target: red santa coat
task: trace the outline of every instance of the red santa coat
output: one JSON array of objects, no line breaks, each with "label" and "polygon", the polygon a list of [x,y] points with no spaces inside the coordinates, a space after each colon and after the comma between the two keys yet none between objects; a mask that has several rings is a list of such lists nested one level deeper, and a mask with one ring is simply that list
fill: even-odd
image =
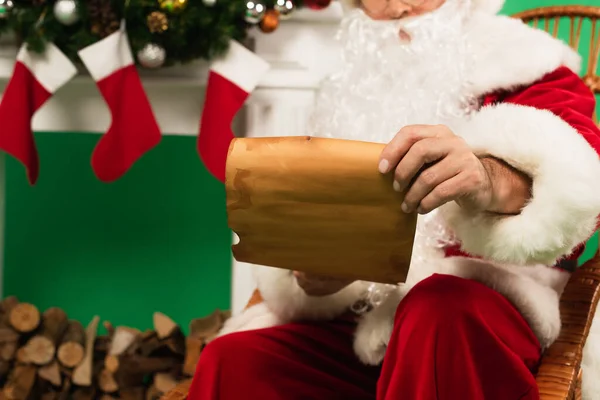
[{"label": "red santa coat", "polygon": [[[434,273],[450,274],[479,281],[502,293],[520,310],[544,348],[552,343],[560,332],[559,298],[570,274],[555,267],[561,261],[575,259],[585,242],[596,230],[600,208],[600,191],[596,188],[600,179],[600,132],[591,119],[595,106],[595,98],[578,76],[580,57],[567,46],[544,32],[530,28],[519,21],[480,10],[475,12],[468,25],[471,50],[477,55],[475,67],[470,77],[471,93],[482,100],[479,109],[449,126],[455,133],[463,137],[477,155],[488,155],[501,159],[532,177],[532,198],[518,216],[500,216],[466,210],[453,203],[443,206],[438,212],[441,223],[453,233],[460,243],[460,250],[446,249],[446,253],[432,251],[424,262],[412,263],[410,280],[373,311],[361,317],[355,339],[355,352],[365,363],[376,364],[382,360],[391,332],[394,312],[403,295],[416,283]],[[333,319],[343,314],[365,297],[369,282],[356,282],[332,296],[308,297],[297,284],[291,272],[274,268],[256,267],[255,274],[264,302],[229,320],[222,333],[266,327],[301,319]],[[488,11],[496,11],[501,1],[477,0],[486,4],[497,4]]]}]

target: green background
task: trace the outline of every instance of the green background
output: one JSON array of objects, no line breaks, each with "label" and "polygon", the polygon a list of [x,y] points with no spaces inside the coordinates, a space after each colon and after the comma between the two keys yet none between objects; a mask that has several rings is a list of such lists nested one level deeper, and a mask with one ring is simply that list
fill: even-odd
[{"label": "green background", "polygon": [[[231,262],[229,249],[231,237],[227,228],[223,187],[204,170],[195,152],[195,137],[165,136],[159,146],[144,157],[120,181],[110,184],[99,183],[88,165],[91,153],[100,136],[95,134],[61,133],[40,133],[36,135],[41,161],[41,176],[35,188],[28,185],[22,166],[10,157],[6,163],[6,211],[4,289],[6,295],[13,294],[44,309],[50,306],[62,306],[72,318],[88,321],[95,313],[115,324],[124,324],[144,329],[150,326],[153,311],[163,311],[185,326],[190,319],[207,314],[216,308],[227,309],[230,303]],[[598,0],[578,1],[510,0],[502,11],[508,14],[535,7],[554,4],[592,4]],[[588,259],[596,249],[597,239],[585,254]]]},{"label": "green background", "polygon": [[162,311],[186,326],[190,319],[208,314],[215,308],[227,309],[229,305],[231,270],[229,230],[226,223],[224,187],[205,171],[197,155],[194,137],[165,136],[159,146],[145,156],[122,179],[110,184],[100,183],[93,174],[90,165],[90,155],[100,135],[69,133],[39,133],[36,138],[41,159],[41,174],[37,185],[31,188],[25,178],[23,167],[11,158],[7,159],[7,180],[4,294],[13,294],[40,307],[61,306],[72,318],[88,321],[95,313],[115,324],[124,324],[144,329],[151,326],[153,311]]}]

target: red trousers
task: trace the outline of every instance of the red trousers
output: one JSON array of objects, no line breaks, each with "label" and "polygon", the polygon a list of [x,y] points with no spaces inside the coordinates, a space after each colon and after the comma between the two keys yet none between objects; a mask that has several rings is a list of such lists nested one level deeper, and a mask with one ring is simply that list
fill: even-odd
[{"label": "red trousers", "polygon": [[207,346],[201,356],[191,388],[189,400],[397,400],[499,400],[540,399],[533,373],[540,359],[540,345],[524,319],[502,295],[477,282],[446,275],[435,275],[415,286],[403,300],[397,310],[393,332],[382,367],[373,367],[362,365],[353,353],[352,345],[355,322],[348,320],[294,323],[267,329],[230,334],[217,339]]}]

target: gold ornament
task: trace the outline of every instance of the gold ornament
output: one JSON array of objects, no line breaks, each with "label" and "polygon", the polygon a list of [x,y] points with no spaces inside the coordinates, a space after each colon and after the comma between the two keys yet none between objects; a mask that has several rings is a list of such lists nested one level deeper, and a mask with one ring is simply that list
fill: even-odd
[{"label": "gold ornament", "polygon": [[259,26],[262,32],[266,33],[270,33],[276,30],[279,24],[279,13],[277,10],[269,9],[265,13],[261,21],[260,22]]},{"label": "gold ornament", "polygon": [[159,0],[160,8],[165,11],[169,13],[178,13],[182,11],[186,8],[188,1],[189,0]]},{"label": "gold ornament", "polygon": [[165,13],[158,11],[154,11],[148,15],[147,20],[147,24],[149,29],[151,33],[162,33],[168,30],[168,19]]}]

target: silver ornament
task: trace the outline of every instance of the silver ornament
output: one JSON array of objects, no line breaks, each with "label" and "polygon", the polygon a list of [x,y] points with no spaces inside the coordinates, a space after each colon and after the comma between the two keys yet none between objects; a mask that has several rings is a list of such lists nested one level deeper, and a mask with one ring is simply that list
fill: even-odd
[{"label": "silver ornament", "polygon": [[266,7],[264,3],[260,0],[249,0],[246,2],[245,21],[251,24],[258,24],[262,19],[266,11]]},{"label": "silver ornament", "polygon": [[216,4],[217,0],[202,0],[202,2],[205,6],[210,7],[214,6]]},{"label": "silver ornament", "polygon": [[54,8],[53,10],[55,18],[62,24],[67,26],[72,25],[79,21],[80,16],[79,13],[79,8],[77,2],[74,0],[59,0],[54,4]]},{"label": "silver ornament", "polygon": [[277,11],[279,12],[279,18],[282,20],[290,18],[292,14],[295,9],[295,5],[292,0],[276,0],[276,1],[273,8]]},{"label": "silver ornament", "polygon": [[14,7],[14,4],[12,0],[0,0],[0,19],[5,19],[9,17]]},{"label": "silver ornament", "polygon": [[154,69],[159,68],[164,65],[166,58],[166,50],[161,46],[157,44],[151,43],[147,43],[137,54],[137,58],[140,64],[145,68],[149,68]]}]

